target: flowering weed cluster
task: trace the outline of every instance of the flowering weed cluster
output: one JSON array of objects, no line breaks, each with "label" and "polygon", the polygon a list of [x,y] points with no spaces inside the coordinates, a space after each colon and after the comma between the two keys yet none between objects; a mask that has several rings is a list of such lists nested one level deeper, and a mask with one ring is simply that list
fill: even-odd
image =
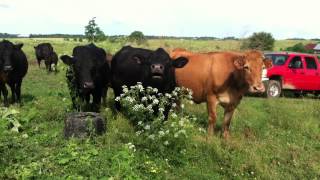
[{"label": "flowering weed cluster", "polygon": [[[185,152],[185,144],[189,134],[191,125],[193,118],[180,114],[178,115],[172,110],[176,108],[178,100],[185,99],[191,100],[193,94],[188,89],[176,87],[171,93],[164,93],[166,94],[159,93],[157,89],[150,87],[144,88],[140,82],[138,84],[129,88],[127,86],[123,86],[123,94],[114,100],[120,102],[121,106],[125,115],[128,117],[135,127],[136,131],[136,136],[141,140],[134,145],[139,146],[149,150],[156,150],[159,152],[164,151],[169,149],[177,151],[182,154]],[[182,103],[181,105],[182,109],[184,107]],[[168,116],[166,120],[166,112]]]}]

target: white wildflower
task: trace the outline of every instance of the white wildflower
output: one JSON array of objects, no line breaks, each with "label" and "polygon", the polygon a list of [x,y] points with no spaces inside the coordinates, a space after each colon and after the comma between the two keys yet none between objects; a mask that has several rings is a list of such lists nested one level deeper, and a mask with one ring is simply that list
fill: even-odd
[{"label": "white wildflower", "polygon": [[136,136],[138,136],[144,132],[142,131],[137,131],[136,134]]},{"label": "white wildflower", "polygon": [[179,133],[175,133],[174,136],[176,139],[179,135]]},{"label": "white wildflower", "polygon": [[180,105],[182,109],[186,106],[183,104]]},{"label": "white wildflower", "polygon": [[165,96],[169,98],[173,97],[170,95],[172,94],[165,93]]},{"label": "white wildflower", "polygon": [[142,123],[144,122],[140,121],[138,123],[139,126],[143,124]]},{"label": "white wildflower", "polygon": [[153,88],[153,92],[156,93],[158,92],[158,89],[157,88]]},{"label": "white wildflower", "polygon": [[179,123],[180,126],[184,126],[184,121],[182,120],[180,120]]},{"label": "white wildflower", "polygon": [[165,133],[166,132],[162,131],[157,132],[159,133],[159,137],[161,137],[165,135]]},{"label": "white wildflower", "polygon": [[119,96],[115,98],[115,101],[120,101],[120,97]]},{"label": "white wildflower", "polygon": [[158,99],[154,99],[153,101],[153,105],[154,103],[155,105],[159,103],[159,100]]},{"label": "white wildflower", "polygon": [[147,97],[142,97],[141,101],[143,101],[141,102],[147,101]]},{"label": "white wildflower", "polygon": [[172,106],[174,108],[178,105],[175,103],[173,103]]},{"label": "white wildflower", "polygon": [[161,112],[164,112],[164,108],[159,108],[160,113]]},{"label": "white wildflower", "polygon": [[166,140],[163,144],[167,146],[168,144],[169,146],[169,142],[167,141]]},{"label": "white wildflower", "polygon": [[177,114],[176,113],[172,113],[171,116],[173,118],[177,118]]},{"label": "white wildflower", "polygon": [[155,139],[155,135],[152,134],[148,136],[149,139],[154,140]]},{"label": "white wildflower", "polygon": [[150,130],[150,125],[147,125],[143,128],[146,130]]}]

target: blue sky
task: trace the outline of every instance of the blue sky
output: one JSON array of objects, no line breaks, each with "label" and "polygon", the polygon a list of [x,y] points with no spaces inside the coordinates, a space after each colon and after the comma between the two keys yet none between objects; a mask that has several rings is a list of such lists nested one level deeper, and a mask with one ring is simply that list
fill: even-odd
[{"label": "blue sky", "polygon": [[57,33],[80,34],[84,34],[84,27],[92,17],[96,17],[96,21],[100,27],[107,35],[128,34],[135,30],[139,30],[148,35],[189,36],[209,36],[220,37],[233,36],[242,38],[251,35],[253,32],[264,31],[272,33],[275,38],[280,39],[297,37],[306,38],[320,38],[320,23],[318,19],[320,11],[320,0],[305,0],[303,1],[297,0],[187,0],[117,0],[113,1],[107,0],[0,0],[0,32],[23,34],[37,33],[44,34]]}]

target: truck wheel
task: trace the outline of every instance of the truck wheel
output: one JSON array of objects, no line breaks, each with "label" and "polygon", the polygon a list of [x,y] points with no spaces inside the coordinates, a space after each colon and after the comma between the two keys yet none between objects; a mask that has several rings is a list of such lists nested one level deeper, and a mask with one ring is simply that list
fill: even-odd
[{"label": "truck wheel", "polygon": [[267,87],[266,91],[268,99],[269,98],[276,98],[280,96],[281,94],[281,86],[279,81],[274,80],[270,80]]}]

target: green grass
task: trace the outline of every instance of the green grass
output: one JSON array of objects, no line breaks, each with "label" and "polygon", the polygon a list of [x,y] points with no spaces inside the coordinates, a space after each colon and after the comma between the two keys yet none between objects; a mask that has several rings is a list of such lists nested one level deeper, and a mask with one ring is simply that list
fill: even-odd
[{"label": "green grass", "polygon": [[[23,106],[13,105],[9,108],[17,109],[21,113],[17,116],[23,126],[23,131],[19,133],[10,132],[6,129],[0,129],[0,179],[23,179],[27,178],[44,179],[66,178],[73,179],[112,177],[116,179],[251,179],[320,179],[320,104],[319,99],[305,98],[296,99],[290,98],[268,99],[253,97],[245,97],[237,109],[231,124],[232,138],[227,141],[221,138],[222,109],[219,107],[219,120],[217,126],[217,132],[211,140],[207,141],[204,133],[199,132],[199,128],[207,128],[207,114],[205,104],[197,105],[187,104],[184,111],[197,117],[187,148],[185,155],[168,153],[164,156],[154,152],[148,152],[138,147],[136,153],[129,152],[124,145],[130,142],[134,142],[136,138],[133,127],[123,115],[112,112],[112,91],[109,92],[107,107],[103,107],[101,113],[107,120],[107,133],[102,136],[84,140],[71,139],[66,141],[63,137],[64,116],[70,111],[71,102],[65,79],[65,67],[60,61],[58,67],[60,72],[56,74],[48,74],[43,67],[39,69],[35,63],[35,57],[33,47],[40,42],[51,42],[59,55],[66,53],[71,54],[73,48],[79,42],[69,42],[58,39],[15,39],[14,42],[25,42],[24,50],[27,54],[30,66],[22,86],[22,98]],[[183,47],[197,51],[204,51],[215,50],[217,45],[222,49],[237,49],[239,42],[230,41],[151,40],[147,48],[155,48],[159,46],[174,47]],[[119,43],[114,44],[107,42],[98,44],[113,53],[117,51],[123,44]],[[276,48],[287,46],[290,42],[284,41],[276,41]]]}]

